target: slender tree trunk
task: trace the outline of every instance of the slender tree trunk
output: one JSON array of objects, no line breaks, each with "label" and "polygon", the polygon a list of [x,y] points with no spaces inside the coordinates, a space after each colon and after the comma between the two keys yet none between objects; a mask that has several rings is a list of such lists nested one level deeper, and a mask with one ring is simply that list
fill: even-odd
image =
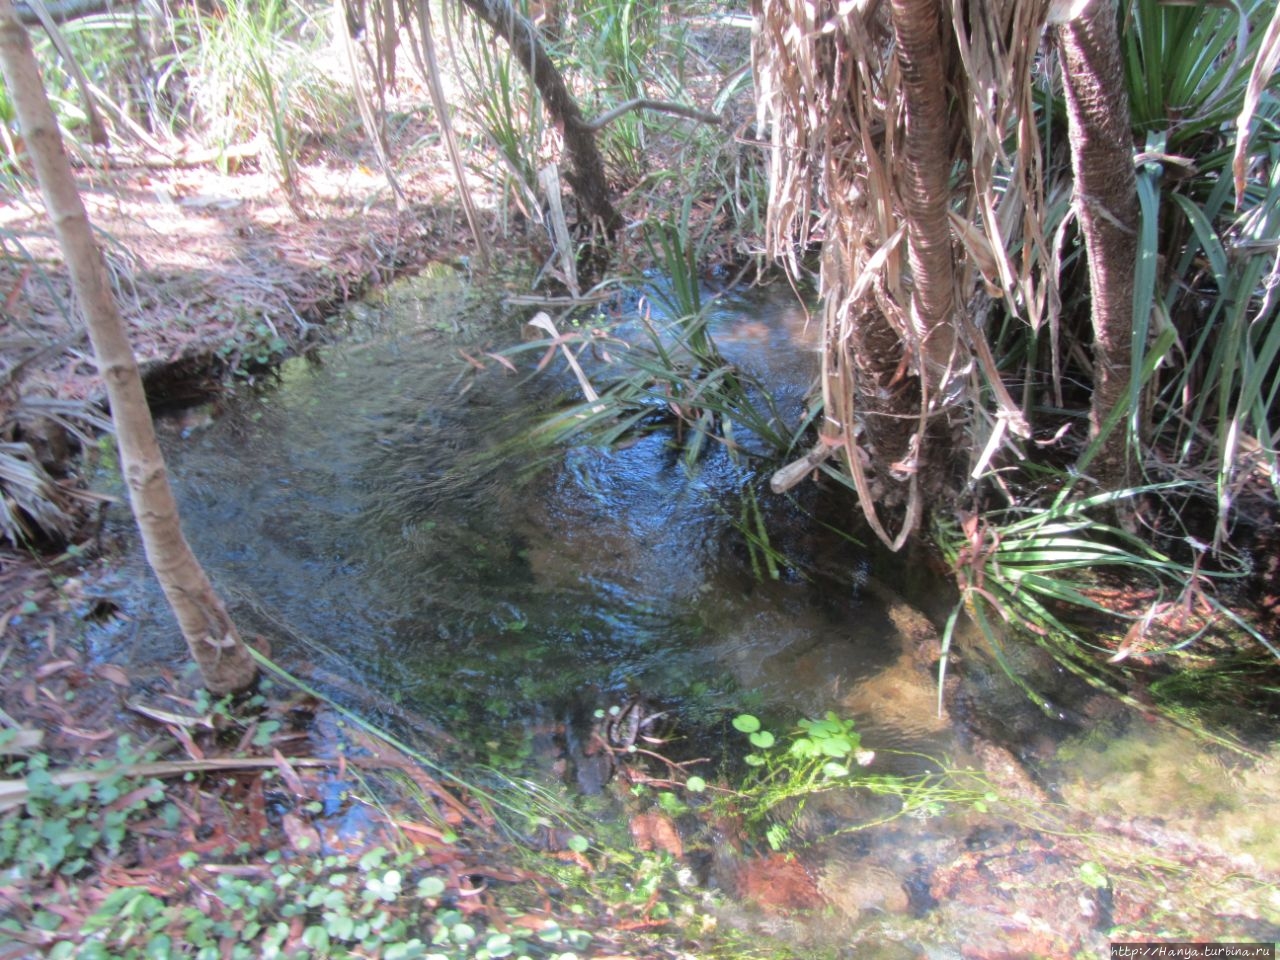
[{"label": "slender tree trunk", "polygon": [[509,0],[459,0],[462,4],[506,42],[520,65],[530,76],[553,120],[562,128],[565,153],[572,166],[566,176],[587,217],[603,226],[607,236],[613,237],[622,221],[613,206],[601,155],[596,143],[595,132],[589,125],[543,45],[533,24],[514,10]]},{"label": "slender tree trunk", "polygon": [[[1078,16],[1058,26],[1058,42],[1062,56],[1075,187],[1075,203],[1085,243],[1091,283],[1094,377],[1090,423],[1091,437],[1098,437],[1109,414],[1128,399],[1131,374],[1131,340],[1134,328],[1133,299],[1139,213],[1130,115],[1118,33],[1116,0],[1090,0]],[[1113,430],[1093,463],[1093,473],[1108,487],[1122,486],[1128,471],[1124,430]]]},{"label": "slender tree trunk", "polygon": [[175,502],[126,329],[106,279],[105,266],[65,154],[60,132],[44,91],[27,33],[18,20],[11,0],[0,0],[0,63],[53,224],[64,253],[76,297],[86,319],[97,362],[106,383],[126,487],[148,559],[170,603],[208,689],[219,694],[243,690],[255,680],[256,664],[182,534]]}]

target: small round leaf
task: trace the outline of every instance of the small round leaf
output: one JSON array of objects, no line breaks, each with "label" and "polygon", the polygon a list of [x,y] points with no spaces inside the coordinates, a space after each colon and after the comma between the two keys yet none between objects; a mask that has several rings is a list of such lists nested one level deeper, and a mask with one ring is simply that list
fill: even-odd
[{"label": "small round leaf", "polygon": [[440,896],[446,888],[444,881],[440,877],[428,875],[417,882],[417,892],[420,897],[427,898],[434,898]]}]

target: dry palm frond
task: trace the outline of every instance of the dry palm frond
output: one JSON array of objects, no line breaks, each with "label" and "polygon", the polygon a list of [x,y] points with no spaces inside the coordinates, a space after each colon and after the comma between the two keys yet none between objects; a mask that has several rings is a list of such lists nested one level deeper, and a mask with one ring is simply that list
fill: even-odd
[{"label": "dry palm frond", "polygon": [[57,480],[53,474],[70,456],[70,436],[84,445],[91,444],[93,431],[110,431],[110,422],[89,403],[36,395],[21,397],[9,410],[0,410],[0,482],[0,540],[7,540],[16,545],[44,536],[65,537],[71,534],[78,519],[77,503],[99,498]]},{"label": "dry palm frond", "polygon": [[4,424],[37,425],[43,420],[51,421],[86,446],[92,443],[94,433],[111,432],[111,421],[100,410],[87,401],[65,399],[35,395],[26,395],[0,417]]},{"label": "dry palm frond", "polygon": [[6,539],[15,544],[21,544],[42,533],[51,533],[62,536],[70,534],[74,521],[70,495],[48,473],[40,463],[30,445],[25,443],[0,443],[0,539]]},{"label": "dry palm frond", "polygon": [[1233,156],[1233,178],[1236,195],[1236,205],[1239,209],[1245,186],[1250,125],[1266,87],[1274,79],[1275,73],[1280,64],[1280,6],[1276,6],[1250,74],[1246,95],[1236,122],[1236,145]]},{"label": "dry palm frond", "polygon": [[[380,102],[377,113],[368,95],[352,29],[352,18],[364,15],[345,9],[341,1],[334,6],[334,34],[340,38],[351,74],[352,88],[360,118],[399,211],[408,210],[409,203],[397,179],[386,141],[384,127],[379,120],[385,114],[385,102]],[[379,81],[374,87],[381,101],[385,99],[385,86]],[[373,65],[376,74],[382,64],[379,60]]]}]

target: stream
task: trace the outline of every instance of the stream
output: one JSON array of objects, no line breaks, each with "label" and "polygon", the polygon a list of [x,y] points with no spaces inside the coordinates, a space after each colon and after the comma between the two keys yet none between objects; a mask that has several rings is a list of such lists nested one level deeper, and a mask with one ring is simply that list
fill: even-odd
[{"label": "stream", "polygon": [[[641,700],[712,761],[701,773],[740,762],[747,749],[729,719],[750,712],[777,730],[830,711],[853,720],[876,773],[910,775],[947,769],[973,769],[961,802],[927,803],[867,831],[848,828],[902,812],[904,800],[849,791],[825,792],[786,816],[794,860],[757,848],[726,854],[709,835],[686,837],[700,883],[726,893],[723,922],[817,956],[914,957],[1101,955],[1111,931],[1198,930],[1194,939],[1270,940],[1280,936],[1280,842],[1276,837],[1275,763],[1244,764],[1082,690],[1030,652],[1015,654],[1053,696],[1052,717],[1037,709],[962,635],[963,662],[949,682],[950,715],[939,716],[936,682],[937,630],[953,603],[948,580],[922,557],[889,558],[823,528],[847,527],[853,505],[810,484],[775,498],[751,459],[712,444],[691,468],[661,429],[610,450],[582,446],[540,451],[520,441],[531,424],[576,395],[577,383],[559,355],[533,377],[538,352],[513,356],[518,375],[484,354],[518,341],[518,322],[448,268],[433,269],[351,309],[339,343],[284,365],[275,384],[229,398],[215,416],[189,415],[164,427],[166,453],[189,540],[223,592],[242,631],[270,636],[275,660],[299,665],[336,700],[394,730],[416,718],[457,738],[465,757],[583,798],[601,795],[612,772],[574,753],[598,714]],[[818,364],[816,323],[785,287],[720,296],[709,326],[724,357],[768,386],[779,411],[799,422]],[[128,624],[101,633],[99,655],[180,663],[186,654],[136,548],[123,576],[136,586]],[[1187,873],[1155,871],[1139,859],[1154,847]],[[1214,888],[1210,908],[1191,911],[1192,877]],[[753,537],[767,520],[777,577]],[[797,893],[783,890],[784,863],[801,863]],[[624,316],[641,306],[662,311],[630,294],[619,299]],[[620,816],[616,807],[595,805],[595,816]]]}]

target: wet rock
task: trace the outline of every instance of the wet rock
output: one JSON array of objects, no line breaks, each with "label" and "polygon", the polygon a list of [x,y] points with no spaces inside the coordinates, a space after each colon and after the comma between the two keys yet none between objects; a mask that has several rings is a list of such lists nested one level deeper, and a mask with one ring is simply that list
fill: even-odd
[{"label": "wet rock", "polygon": [[896,798],[878,796],[852,785],[846,788],[834,789],[779,804],[772,814],[780,821],[787,824],[792,838],[797,841],[807,843],[823,842],[839,833],[843,834],[839,841],[842,850],[856,850],[859,855],[869,852],[871,842],[881,839],[859,831],[849,832],[858,824],[876,821],[894,815],[900,804]]},{"label": "wet rock", "polygon": [[935,626],[922,612],[881,588],[877,594],[886,603],[887,613],[902,638],[904,650],[919,667],[929,668],[941,658],[941,639]]},{"label": "wet rock", "polygon": [[600,793],[611,778],[616,767],[609,755],[603,752],[597,752],[593,754],[578,754],[573,765],[574,780],[579,790],[586,795],[595,795]]},{"label": "wet rock", "polygon": [[921,737],[946,729],[949,723],[945,714],[939,715],[937,708],[937,692],[935,680],[921,669],[910,653],[906,653],[886,669],[855,685],[838,703],[842,713],[876,718],[877,722],[890,725],[902,732]]},{"label": "wet rock", "polygon": [[923,916],[938,906],[938,902],[931,892],[932,871],[927,867],[921,867],[903,878],[902,885],[908,896],[908,911],[911,916],[919,918]]},{"label": "wet rock", "polygon": [[1035,782],[1021,760],[1004,747],[975,736],[970,745],[970,750],[977,765],[987,777],[996,793],[1005,799],[1036,804],[1053,802],[1047,792]]},{"label": "wet rock", "polygon": [[821,908],[827,902],[817,882],[799,859],[776,853],[765,857],[752,857],[738,862],[732,876],[732,883],[736,895],[770,910],[810,910]]},{"label": "wet rock", "polygon": [[666,852],[678,859],[683,857],[684,849],[680,834],[673,820],[664,814],[654,811],[637,815],[632,818],[629,825],[632,836],[637,849],[644,851],[656,850]]},{"label": "wet rock", "polygon": [[854,920],[867,912],[908,913],[910,909],[910,897],[898,876],[892,870],[866,859],[845,859],[841,857],[833,857],[825,862],[818,877],[818,890],[839,911]]}]

